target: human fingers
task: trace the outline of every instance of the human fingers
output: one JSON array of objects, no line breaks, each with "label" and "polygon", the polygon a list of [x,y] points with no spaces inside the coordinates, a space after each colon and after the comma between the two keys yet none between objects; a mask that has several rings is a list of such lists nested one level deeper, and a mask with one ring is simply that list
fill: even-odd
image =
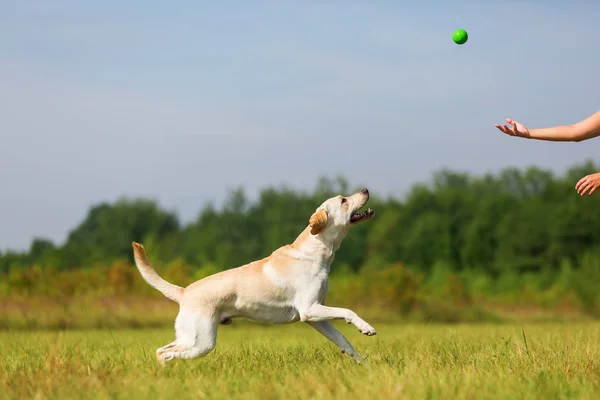
[{"label": "human fingers", "polygon": [[502,126],[498,124],[494,124],[496,125],[494,126],[502,132],[506,134],[510,134],[509,133],[507,130],[506,126]]},{"label": "human fingers", "polygon": [[585,195],[585,194],[592,186],[589,182],[585,182],[578,190],[578,194],[581,196]]},{"label": "human fingers", "polygon": [[591,196],[596,190],[598,186],[599,185],[593,185],[591,189],[588,194],[588,196]]},{"label": "human fingers", "polygon": [[586,177],[581,178],[577,183],[575,187],[577,191],[578,189],[578,192],[580,188],[583,184],[588,182],[589,178],[589,176],[584,176]]}]

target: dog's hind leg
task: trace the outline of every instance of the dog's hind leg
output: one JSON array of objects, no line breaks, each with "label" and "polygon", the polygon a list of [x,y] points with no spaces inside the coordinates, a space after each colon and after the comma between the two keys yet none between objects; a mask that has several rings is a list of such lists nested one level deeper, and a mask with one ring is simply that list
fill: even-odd
[{"label": "dog's hind leg", "polygon": [[214,315],[204,314],[183,309],[181,309],[175,324],[177,339],[174,343],[165,346],[157,351],[157,357],[161,363],[165,363],[175,358],[188,359],[206,355],[215,347],[218,322],[218,318]]}]

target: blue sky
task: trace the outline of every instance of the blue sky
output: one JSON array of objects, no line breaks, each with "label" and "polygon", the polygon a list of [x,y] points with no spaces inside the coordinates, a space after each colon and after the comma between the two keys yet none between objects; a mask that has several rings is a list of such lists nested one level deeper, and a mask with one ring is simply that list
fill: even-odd
[{"label": "blue sky", "polygon": [[[559,144],[521,140],[502,135],[492,125],[510,117],[534,127],[573,123],[599,110],[597,80],[600,5],[590,2],[450,2],[344,1],[103,2],[22,0],[0,2],[0,248],[24,249],[35,235],[59,242],[82,220],[91,204],[118,199],[120,195],[153,197],[189,222],[207,201],[221,202],[231,187],[244,186],[251,196],[265,186],[284,183],[297,189],[313,188],[319,176],[344,174],[354,185],[367,185],[374,194],[401,196],[416,182],[429,180],[433,171],[445,167],[479,174],[507,167],[535,165],[561,172],[570,165],[595,157],[599,145],[593,142]],[[469,41],[461,47],[451,42],[452,31],[461,27],[469,31]]]}]

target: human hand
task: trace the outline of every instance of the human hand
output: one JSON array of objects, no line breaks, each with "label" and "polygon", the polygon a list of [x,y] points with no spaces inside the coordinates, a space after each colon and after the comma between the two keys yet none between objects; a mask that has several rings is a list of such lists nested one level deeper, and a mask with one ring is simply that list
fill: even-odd
[{"label": "human hand", "polygon": [[576,185],[576,189],[579,195],[583,196],[587,193],[588,197],[592,195],[600,185],[600,173],[595,173],[586,176],[579,180],[579,181]]},{"label": "human hand", "polygon": [[514,126],[510,127],[505,124],[503,125],[495,124],[496,128],[497,128],[504,133],[513,136],[528,138],[530,137],[529,129],[522,124],[518,122],[508,118],[507,117],[506,122],[510,125]]}]

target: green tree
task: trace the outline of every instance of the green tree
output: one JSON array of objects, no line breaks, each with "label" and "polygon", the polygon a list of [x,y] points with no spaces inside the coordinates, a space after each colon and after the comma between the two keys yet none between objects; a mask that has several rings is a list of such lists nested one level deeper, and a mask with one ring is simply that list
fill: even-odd
[{"label": "green tree", "polygon": [[172,233],[176,232],[180,229],[177,216],[172,212],[168,212],[160,209],[156,202],[149,200],[130,200],[122,197],[113,205],[105,203],[93,206],[82,223],[69,234],[64,249],[65,262],[70,266],[82,266],[100,261],[106,262],[123,257],[131,258],[131,241],[141,241],[146,235],[153,235],[160,240]]}]

